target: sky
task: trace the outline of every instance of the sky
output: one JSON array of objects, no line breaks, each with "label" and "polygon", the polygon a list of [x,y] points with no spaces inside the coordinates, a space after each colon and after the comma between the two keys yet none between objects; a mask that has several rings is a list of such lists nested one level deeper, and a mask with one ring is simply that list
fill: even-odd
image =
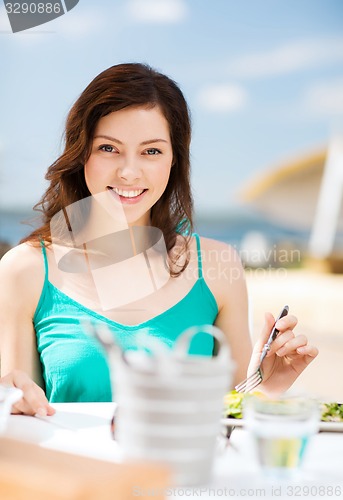
[{"label": "sky", "polygon": [[343,127],[343,0],[79,0],[78,4],[66,14],[48,23],[13,35],[3,4],[0,11],[0,209],[27,208],[35,204],[47,186],[44,176],[47,168],[62,152],[64,123],[69,109],[81,92],[96,75],[108,67],[122,62],[145,62],[173,78],[180,86],[190,106],[193,126],[192,155],[192,179],[196,211],[200,213],[224,213],[237,206],[239,190],[260,172],[270,169],[288,159],[326,146],[334,131]]}]

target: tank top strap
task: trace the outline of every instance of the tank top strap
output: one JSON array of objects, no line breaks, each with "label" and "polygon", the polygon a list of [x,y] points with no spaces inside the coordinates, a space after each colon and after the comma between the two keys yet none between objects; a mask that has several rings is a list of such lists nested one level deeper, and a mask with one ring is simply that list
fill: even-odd
[{"label": "tank top strap", "polygon": [[45,283],[48,279],[48,261],[45,244],[44,243],[42,240],[41,243],[40,241],[43,257],[44,263],[45,279]]},{"label": "tank top strap", "polygon": [[198,265],[198,276],[199,278],[203,278],[202,259],[201,251],[200,238],[198,234],[197,233],[193,233],[194,238],[195,236],[197,249]]}]

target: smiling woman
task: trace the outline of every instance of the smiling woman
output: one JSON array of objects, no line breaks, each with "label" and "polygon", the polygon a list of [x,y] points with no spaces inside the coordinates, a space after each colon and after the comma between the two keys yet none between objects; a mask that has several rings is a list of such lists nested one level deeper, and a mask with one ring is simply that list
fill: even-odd
[{"label": "smiling woman", "polygon": [[[181,233],[187,226],[192,230],[192,198],[190,186],[189,150],[191,135],[191,128],[188,107],[183,95],[177,85],[168,77],[142,64],[122,64],[108,69],[96,77],[83,92],[70,111],[65,129],[66,143],[64,153],[48,170],[46,177],[51,183],[37,208],[42,208],[46,223],[29,237],[30,241],[35,240],[39,242],[43,236],[45,241],[51,241],[50,220],[58,211],[91,194],[85,178],[85,169],[88,163],[92,163],[95,158],[102,154],[104,166],[108,164],[114,156],[119,156],[121,163],[125,158],[127,170],[132,168],[133,147],[147,146],[139,152],[143,158],[151,155],[152,147],[156,144],[149,141],[158,139],[158,150],[162,149],[164,159],[171,153],[175,167],[171,172],[167,188],[155,205],[151,207],[151,225],[162,229],[169,251],[175,244],[176,236],[175,227],[179,227]],[[122,179],[118,187],[130,185],[130,179]],[[131,135],[135,137],[137,143],[133,144]],[[107,189],[106,185],[96,191]]]},{"label": "smiling woman", "polygon": [[[43,214],[43,224],[3,257],[0,266],[1,382],[23,389],[23,398],[14,405],[13,412],[46,415],[55,412],[48,402],[109,401],[112,397],[108,365],[102,349],[88,333],[93,330],[107,328],[122,351],[137,348],[137,337],[143,329],[171,349],[182,332],[191,327],[216,324],[226,335],[237,366],[235,381],[245,378],[247,370],[254,371],[259,363],[260,353],[275,321],[269,313],[259,340],[251,353],[248,325],[247,296],[243,270],[236,252],[224,243],[199,237],[193,230],[193,218],[189,153],[191,130],[188,108],[181,90],[170,78],[142,64],[122,64],[107,69],[93,80],[76,101],[67,118],[64,153],[49,167],[46,177],[50,184],[37,207]],[[280,332],[264,362],[264,380],[260,387],[265,392],[278,393],[288,388],[317,354],[317,349],[309,345],[305,336],[293,334],[297,319],[291,314],[276,323]],[[191,344],[190,354],[213,356],[215,351],[212,338],[201,332]]]}]

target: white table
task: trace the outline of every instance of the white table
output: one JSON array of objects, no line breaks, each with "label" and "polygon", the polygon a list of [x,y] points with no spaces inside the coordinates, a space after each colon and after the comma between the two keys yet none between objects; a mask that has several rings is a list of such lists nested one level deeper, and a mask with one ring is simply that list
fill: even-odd
[{"label": "white table", "polygon": [[[231,437],[229,446],[216,459],[212,483],[198,489],[192,488],[184,488],[166,491],[166,498],[179,498],[183,497],[208,499],[219,498],[259,497],[264,499],[316,497],[334,500],[343,498],[343,433],[320,433],[311,440],[305,459],[303,479],[290,483],[269,482],[262,478],[253,456],[249,437],[243,429],[235,429]],[[120,450],[116,442],[111,439],[110,422],[115,407],[114,403],[76,403],[74,404],[53,404],[57,411],[56,415],[43,419],[35,417],[11,415],[6,432],[7,437],[24,440],[48,448],[120,463],[121,457]]]}]

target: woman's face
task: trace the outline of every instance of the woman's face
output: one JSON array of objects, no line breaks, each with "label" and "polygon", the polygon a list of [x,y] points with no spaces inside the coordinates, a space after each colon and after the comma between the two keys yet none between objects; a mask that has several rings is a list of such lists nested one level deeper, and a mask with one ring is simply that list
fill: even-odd
[{"label": "woman's face", "polygon": [[95,130],[92,147],[91,154],[84,168],[87,187],[92,195],[106,192],[116,205],[120,200],[128,225],[148,225],[150,221],[150,210],[162,195],[168,183],[173,157],[169,125],[160,108],[156,106],[152,108],[132,107],[114,112],[100,119]]}]

